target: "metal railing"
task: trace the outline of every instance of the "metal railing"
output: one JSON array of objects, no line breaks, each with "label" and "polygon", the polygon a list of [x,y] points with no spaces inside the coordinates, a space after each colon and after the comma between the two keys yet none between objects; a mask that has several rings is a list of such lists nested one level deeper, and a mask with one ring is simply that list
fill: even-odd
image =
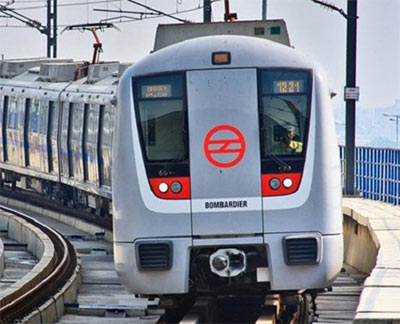
[{"label": "metal railing", "polygon": [[[382,201],[396,205],[400,205],[400,150],[396,149],[361,147],[355,147],[355,186],[364,198]],[[342,185],[344,184],[345,150],[345,146],[339,146],[340,153],[342,180]]]}]

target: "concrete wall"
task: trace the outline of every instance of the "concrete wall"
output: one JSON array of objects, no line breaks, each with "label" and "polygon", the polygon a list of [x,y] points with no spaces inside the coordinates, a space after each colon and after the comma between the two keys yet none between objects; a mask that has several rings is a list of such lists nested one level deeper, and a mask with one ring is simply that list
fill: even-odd
[{"label": "concrete wall", "polygon": [[[9,303],[17,297],[23,294],[36,285],[53,271],[56,258],[54,247],[52,242],[49,237],[40,230],[23,219],[11,213],[0,211],[0,230],[7,230],[9,238],[19,242],[27,244],[28,250],[40,260],[29,273],[6,289],[0,292],[0,309]],[[82,266],[81,259],[77,257],[77,263],[73,275],[60,291],[43,305],[23,319],[20,323],[55,323],[60,319],[64,312],[64,303],[76,303],[78,288],[81,282],[81,272]]]},{"label": "concrete wall", "polygon": [[362,222],[360,224],[360,219],[356,220],[350,215],[344,214],[343,228],[344,234],[344,263],[355,269],[360,273],[368,275],[375,267],[379,244],[374,238],[368,226]]}]

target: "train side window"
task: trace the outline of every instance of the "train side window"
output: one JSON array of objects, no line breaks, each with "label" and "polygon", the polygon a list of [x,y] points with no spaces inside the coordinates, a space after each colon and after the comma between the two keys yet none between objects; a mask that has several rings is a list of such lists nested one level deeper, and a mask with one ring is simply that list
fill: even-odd
[{"label": "train side window", "polygon": [[102,146],[109,147],[111,147],[112,141],[112,132],[111,134],[112,126],[112,120],[110,111],[107,109],[106,109],[103,115],[103,121],[102,119],[103,125],[103,130],[102,128],[103,133],[102,140]]},{"label": "train side window", "polygon": [[49,111],[49,104],[46,100],[46,102],[42,102],[40,106],[39,126],[39,133],[42,135],[46,135],[47,133],[49,117],[48,115]]},{"label": "train side window", "polygon": [[16,125],[15,129],[22,130],[24,129],[25,119],[26,115],[25,113],[26,103],[26,99],[22,97],[19,97],[18,96],[16,106],[17,104],[17,111],[16,115],[17,115],[16,121]]},{"label": "train side window", "polygon": [[138,126],[144,153],[145,160],[149,162],[187,161],[188,157],[187,138],[187,127],[186,106],[184,94],[184,84],[182,75],[168,75],[164,76],[148,77],[136,80],[134,87],[135,97],[138,109],[136,111],[139,122]]},{"label": "train side window", "polygon": [[93,104],[93,106],[91,106],[89,110],[89,114],[87,120],[87,143],[90,144],[95,144],[96,142],[97,135],[96,118],[96,111]]},{"label": "train side window", "polygon": [[69,139],[70,111],[72,111],[71,106],[73,105],[72,103],[64,102],[61,107],[62,111],[61,122],[61,167],[62,175],[66,177],[70,176],[69,155],[69,146],[70,148]]},{"label": "train side window", "polygon": [[67,139],[68,135],[69,116],[69,103],[63,103],[62,108],[62,137],[66,139]]},{"label": "train side window", "polygon": [[30,115],[29,120],[30,121],[29,126],[29,132],[32,133],[38,133],[39,129],[39,120],[40,116],[39,112],[40,106],[39,107],[40,101],[36,99],[35,99],[30,107],[29,112]]},{"label": "train side window", "polygon": [[57,137],[58,129],[59,109],[59,105],[52,101],[50,101],[49,104],[49,133],[53,139],[56,139]]},{"label": "train side window", "polygon": [[7,127],[10,129],[16,129],[17,125],[17,117],[18,119],[17,110],[17,100],[16,98],[12,96],[9,100],[7,124]]},{"label": "train side window", "polygon": [[71,134],[70,139],[75,142],[75,143],[79,141],[82,127],[82,108],[80,104],[74,104],[73,113],[72,111],[73,118],[71,119],[72,125],[71,130]]}]

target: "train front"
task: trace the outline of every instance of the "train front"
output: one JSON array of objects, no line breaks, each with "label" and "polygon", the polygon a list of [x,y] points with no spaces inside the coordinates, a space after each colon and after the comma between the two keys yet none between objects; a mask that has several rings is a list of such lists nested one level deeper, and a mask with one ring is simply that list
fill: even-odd
[{"label": "train front", "polygon": [[146,296],[198,293],[229,293],[287,291],[328,287],[341,268],[343,248],[339,162],[329,95],[323,75],[313,63],[292,49],[269,41],[237,36],[215,36],[195,39],[171,46],[148,56],[125,73],[119,85],[119,115],[114,150],[113,171],[114,237],[115,266],[121,280],[131,292]]}]

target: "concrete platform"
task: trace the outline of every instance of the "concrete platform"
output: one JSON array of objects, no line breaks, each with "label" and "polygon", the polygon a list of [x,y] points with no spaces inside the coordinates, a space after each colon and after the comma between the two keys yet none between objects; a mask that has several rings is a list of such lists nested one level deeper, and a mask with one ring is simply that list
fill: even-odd
[{"label": "concrete platform", "polygon": [[[368,227],[373,240],[379,249],[376,258],[376,264],[369,277],[366,279],[354,320],[357,323],[400,323],[400,207],[393,206],[382,202],[375,201],[357,198],[344,198],[343,205],[344,214],[350,216],[359,223]],[[370,257],[362,247],[358,252],[366,258]]]}]

